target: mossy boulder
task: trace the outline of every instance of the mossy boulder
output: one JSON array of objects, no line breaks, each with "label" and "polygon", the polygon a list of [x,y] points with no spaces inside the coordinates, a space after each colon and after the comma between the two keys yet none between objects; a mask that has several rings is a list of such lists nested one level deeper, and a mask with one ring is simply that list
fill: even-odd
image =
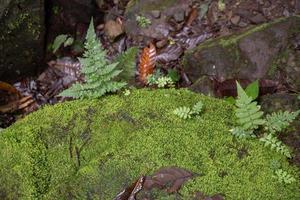
[{"label": "mossy boulder", "polygon": [[[221,193],[229,200],[260,199],[295,200],[300,198],[299,180],[291,184],[285,185],[279,182],[273,175],[276,168],[283,169],[296,177],[300,176],[298,169],[289,165],[288,161],[280,154],[266,148],[256,139],[246,140],[237,140],[228,131],[233,126],[234,116],[232,106],[224,101],[200,95],[187,90],[147,90],[133,90],[128,97],[122,94],[109,96],[98,100],[81,100],[67,102],[53,106],[47,106],[19,121],[9,128],[0,133],[0,182],[6,184],[0,184],[0,199],[92,199],[111,200],[121,191],[142,175],[149,175],[162,167],[175,166],[183,168],[197,174],[193,179],[187,181],[181,189],[177,199],[191,199],[196,192],[200,191],[208,195]],[[203,101],[204,107],[200,117],[184,120],[173,114],[173,110],[180,106],[192,106],[199,101]],[[162,199],[159,195],[165,195],[163,191],[155,193],[159,196],[154,199]],[[175,199],[174,194],[167,199]]]},{"label": "mossy boulder", "polygon": [[[232,79],[247,79],[254,80],[262,78],[276,80],[282,80],[282,77],[286,77],[286,81],[293,90],[300,91],[300,81],[298,77],[300,76],[300,55],[299,50],[300,42],[300,16],[295,16],[291,17],[278,19],[272,22],[249,28],[248,30],[228,36],[220,37],[222,38],[212,39],[185,53],[183,64],[185,71],[194,84],[204,76],[212,76],[221,81]],[[197,89],[198,85],[192,87],[197,91],[202,89]]]},{"label": "mossy boulder", "polygon": [[45,23],[44,0],[37,1],[35,0],[6,0],[0,2],[0,80],[7,80],[15,81],[22,76],[35,74],[44,56],[44,41]]}]

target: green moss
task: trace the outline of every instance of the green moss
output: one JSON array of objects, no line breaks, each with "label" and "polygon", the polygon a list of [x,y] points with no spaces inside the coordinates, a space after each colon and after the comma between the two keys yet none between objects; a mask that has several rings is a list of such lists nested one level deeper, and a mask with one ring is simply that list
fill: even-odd
[{"label": "green moss", "polygon": [[[0,136],[0,182],[6,182],[0,186],[0,195],[4,193],[4,199],[111,199],[127,185],[143,174],[151,174],[161,167],[168,166],[179,166],[200,175],[186,183],[180,192],[184,199],[189,199],[197,191],[202,191],[208,194],[223,193],[227,199],[273,199],[288,200],[300,198],[299,180],[293,184],[284,186],[275,180],[271,166],[275,159],[283,169],[296,177],[300,174],[280,154],[263,147],[257,140],[235,140],[228,131],[233,126],[232,122],[234,117],[231,105],[223,101],[199,95],[187,90],[178,90],[172,89],[151,91],[144,89],[132,91],[129,96],[115,95],[97,100],[74,101],[46,107],[28,116],[2,132]],[[203,113],[200,118],[185,120],[179,118],[171,112],[176,108],[182,106],[191,106],[201,100],[204,105]]]}]

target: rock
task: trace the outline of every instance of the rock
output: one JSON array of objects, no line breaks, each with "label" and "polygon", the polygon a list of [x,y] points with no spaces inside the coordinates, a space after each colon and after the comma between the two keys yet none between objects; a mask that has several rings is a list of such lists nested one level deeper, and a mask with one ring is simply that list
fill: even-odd
[{"label": "rock", "polygon": [[237,25],[240,21],[240,16],[236,15],[234,16],[230,19],[230,20],[232,24]]},{"label": "rock", "polygon": [[280,76],[286,75],[290,87],[297,91],[300,91],[300,79],[295,77],[300,77],[300,55],[299,50],[294,50],[296,38],[300,33],[300,16],[293,16],[295,17],[283,18],[271,23],[261,25],[248,30],[242,33],[210,40],[185,53],[183,65],[186,72],[192,82],[196,82],[204,76],[213,76],[225,80],[234,78],[237,79],[247,79],[254,80],[262,78],[269,79],[279,80]]},{"label": "rock", "polygon": [[112,40],[113,40],[117,37],[123,34],[124,32],[123,26],[119,22],[112,20],[110,20],[106,22],[104,28],[105,34]]},{"label": "rock", "polygon": [[[131,0],[128,4],[125,14],[125,18],[127,19],[125,23],[125,30],[128,35],[134,38],[141,36],[147,40],[148,37],[149,40],[154,39],[161,40],[167,38],[172,30],[174,30],[173,25],[169,24],[169,19],[173,17],[179,21],[183,21],[185,16],[185,11],[189,9],[190,4],[193,0],[159,0],[161,1],[153,0],[143,0],[137,1]],[[136,20],[136,16],[143,16],[147,18],[152,22],[150,26],[144,28],[139,26]]]},{"label": "rock", "polygon": [[256,15],[249,18],[250,21],[255,24],[260,24],[265,22],[268,20],[260,13],[256,14]]},{"label": "rock", "polygon": [[[235,117],[232,106],[226,102],[194,93],[185,89],[177,90],[173,89],[155,90],[142,89],[144,90],[132,90],[129,96],[119,95],[110,95],[102,99],[73,101],[46,107],[32,114],[1,132],[0,137],[0,184],[0,193],[1,199],[41,199],[45,200],[60,199],[72,199],[89,200],[94,199],[111,200],[127,186],[143,175],[149,175],[161,168],[170,166],[184,169],[193,173],[193,180],[187,180],[176,194],[180,194],[180,199],[189,199],[198,191],[213,191],[209,194],[225,194],[225,200],[248,199],[281,199],[285,200],[296,199],[300,194],[300,190],[298,182],[285,185],[279,184],[270,184],[270,179],[275,181],[273,172],[270,168],[270,164],[273,160],[277,160],[283,170],[287,171],[295,176],[299,176],[299,171],[289,164],[285,157],[279,153],[263,146],[258,140],[252,140],[242,141],[234,139],[228,130],[232,127]],[[172,113],[177,108],[182,106],[191,107],[202,100],[204,108],[199,117],[186,120],[181,119]],[[154,189],[152,199],[178,199],[169,197],[164,190]],[[241,148],[250,153],[241,158],[238,152]],[[170,176],[164,173],[164,177],[160,177],[161,173],[155,179],[170,180]],[[175,181],[174,185],[178,188],[182,182]]]},{"label": "rock", "polygon": [[0,2],[0,80],[11,81],[15,81],[21,76],[34,74],[41,63],[44,51],[44,37],[45,27],[44,20],[45,22],[44,0],[39,1],[33,0],[24,1],[22,0],[6,0]]}]

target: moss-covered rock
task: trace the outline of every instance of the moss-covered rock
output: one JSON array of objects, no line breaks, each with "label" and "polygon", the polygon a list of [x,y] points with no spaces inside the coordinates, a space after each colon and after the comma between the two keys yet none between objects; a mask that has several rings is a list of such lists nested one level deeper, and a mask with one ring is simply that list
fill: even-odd
[{"label": "moss-covered rock", "polygon": [[295,90],[300,91],[300,82],[298,78],[300,74],[299,62],[300,58],[299,50],[300,26],[300,15],[291,17],[278,19],[272,22],[249,28],[249,29],[243,32],[215,39],[212,39],[185,53],[183,64],[184,64],[185,70],[189,76],[192,82],[196,83],[198,79],[204,76],[214,76],[221,80],[225,80],[234,78],[239,79],[249,79],[253,80],[263,78],[278,80],[282,77],[286,77],[288,84]]},{"label": "moss-covered rock", "polygon": [[[235,140],[228,131],[233,125],[234,116],[230,105],[223,101],[200,95],[187,90],[158,90],[150,91],[145,89],[132,91],[129,96],[121,95],[114,95],[98,100],[73,101],[46,107],[28,116],[2,132],[0,136],[0,182],[6,184],[0,184],[0,199],[93,199],[110,200],[126,186],[130,184],[137,178],[144,174],[150,174],[162,167],[171,166],[177,166],[193,172],[198,175],[183,186],[180,191],[183,199],[191,199],[195,192],[200,191],[208,195],[222,193],[229,200],[260,199],[295,200],[300,198],[299,180],[289,185],[283,185],[273,177],[275,168],[280,167],[296,177],[300,176],[298,170],[290,165],[283,156],[266,148],[256,140]],[[198,117],[187,120],[180,119],[172,113],[174,109],[180,106],[193,106],[197,101],[202,101],[204,105],[203,113]]]},{"label": "moss-covered rock", "polygon": [[6,0],[0,2],[0,80],[12,80],[14,81],[21,76],[35,74],[38,66],[43,58],[44,44],[45,19],[44,4],[44,0],[35,1],[37,0]]}]

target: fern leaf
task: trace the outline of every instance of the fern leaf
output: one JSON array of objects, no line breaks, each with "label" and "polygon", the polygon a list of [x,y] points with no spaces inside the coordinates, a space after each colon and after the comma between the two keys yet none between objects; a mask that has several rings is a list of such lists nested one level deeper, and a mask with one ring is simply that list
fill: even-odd
[{"label": "fern leaf", "polygon": [[116,69],[118,62],[113,63],[109,63],[106,57],[106,52],[103,48],[101,44],[97,39],[94,29],[93,21],[91,19],[91,22],[87,32],[85,44],[85,51],[82,58],[78,59],[82,65],[81,72],[85,78],[85,82],[82,84],[75,83],[68,89],[62,92],[59,96],[66,96],[76,98],[97,98],[102,96],[107,93],[111,92],[115,92],[125,86],[127,84],[124,82],[119,82],[113,81],[122,71]]},{"label": "fern leaf", "polygon": [[246,131],[243,129],[239,127],[236,127],[230,130],[230,131],[235,137],[240,138],[248,138],[252,137],[250,138],[256,137],[253,133],[253,131]]},{"label": "fern leaf", "polygon": [[187,107],[183,106],[184,107],[180,107],[174,110],[173,113],[183,119],[186,119],[191,118],[191,109]]},{"label": "fern leaf", "polygon": [[136,57],[138,50],[138,48],[134,47],[132,47],[128,49],[128,50],[121,54],[116,57],[115,62],[117,62],[119,63],[116,68],[123,71],[122,72],[118,77],[118,80],[122,80],[126,81],[134,78],[135,76],[136,61]]},{"label": "fern leaf", "polygon": [[236,101],[236,105],[237,107],[235,113],[238,119],[237,121],[239,125],[243,130],[247,132],[251,132],[258,128],[259,126],[264,124],[266,120],[262,119],[263,113],[264,112],[260,111],[260,106],[258,106],[256,102],[252,102],[252,98],[248,96],[238,82],[236,82],[237,84],[238,98]]},{"label": "fern leaf", "polygon": [[279,132],[280,132],[286,128],[287,128],[290,123],[295,120],[300,113],[300,110],[299,110],[295,112],[291,112],[285,111],[286,112],[280,111],[276,113],[268,114],[266,117],[266,124],[265,129],[271,133],[273,134]]},{"label": "fern leaf", "polygon": [[193,107],[191,112],[193,113],[191,114],[196,114],[197,115],[201,113],[203,107],[203,103],[200,101],[196,103]]},{"label": "fern leaf", "polygon": [[265,135],[264,137],[260,138],[260,141],[264,143],[265,146],[270,146],[270,147],[273,151],[274,149],[278,152],[279,152],[289,158],[291,158],[292,157],[290,152],[289,150],[284,144],[271,134],[267,134],[269,135]]},{"label": "fern leaf", "polygon": [[289,174],[285,171],[281,169],[279,169],[275,171],[275,175],[274,177],[278,179],[279,182],[287,184],[290,184],[296,181],[296,180],[293,176]]},{"label": "fern leaf", "polygon": [[156,60],[156,49],[155,47],[151,42],[149,46],[144,48],[140,58],[140,62],[138,72],[139,70],[139,80],[142,82],[140,83],[146,84],[147,82],[147,77],[152,74],[153,74],[154,69]]}]

